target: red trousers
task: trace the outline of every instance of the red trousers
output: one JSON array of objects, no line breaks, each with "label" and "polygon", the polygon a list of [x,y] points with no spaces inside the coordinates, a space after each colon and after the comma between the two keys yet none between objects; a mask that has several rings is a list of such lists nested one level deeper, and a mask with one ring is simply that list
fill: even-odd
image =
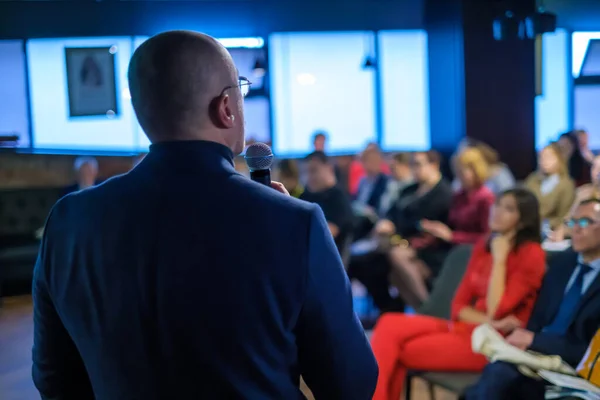
[{"label": "red trousers", "polygon": [[459,322],[454,322],[426,316],[387,313],[380,318],[374,329],[371,341],[372,348],[379,365],[379,376],[376,390],[373,400],[398,400],[402,394],[407,369],[433,371],[456,372],[480,372],[488,362],[484,356],[473,353],[471,347],[471,334],[474,326]]}]

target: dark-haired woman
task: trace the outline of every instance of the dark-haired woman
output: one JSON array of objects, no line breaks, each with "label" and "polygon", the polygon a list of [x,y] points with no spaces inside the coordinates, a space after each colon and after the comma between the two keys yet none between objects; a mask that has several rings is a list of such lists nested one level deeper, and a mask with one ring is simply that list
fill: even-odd
[{"label": "dark-haired woman", "polygon": [[576,187],[578,187],[591,182],[590,171],[590,163],[582,155],[580,148],[579,140],[576,131],[562,134],[559,138],[557,143],[567,164],[569,174],[575,183]]},{"label": "dark-haired woman", "polygon": [[471,351],[471,333],[476,326],[483,323],[489,323],[502,333],[508,333],[520,326],[525,326],[529,318],[545,272],[545,256],[540,244],[540,221],[537,198],[530,192],[521,188],[514,188],[501,194],[492,209],[490,217],[490,228],[493,233],[476,244],[464,276],[453,300],[451,321],[420,315],[408,315],[400,313],[387,313],[382,316],[375,327],[372,338],[372,347],[379,366],[379,375],[377,387],[373,400],[396,400],[400,398],[407,369],[436,371],[479,372],[486,364],[485,357]]}]

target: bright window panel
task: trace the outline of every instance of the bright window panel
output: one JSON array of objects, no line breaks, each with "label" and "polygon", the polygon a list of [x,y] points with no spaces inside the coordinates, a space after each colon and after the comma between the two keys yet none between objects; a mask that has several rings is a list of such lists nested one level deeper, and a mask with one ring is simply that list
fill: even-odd
[{"label": "bright window panel", "polygon": [[600,39],[600,32],[574,32],[572,35],[572,60],[573,76],[577,77],[580,75],[586,53],[587,53],[589,44],[592,39]]},{"label": "bright window panel", "polygon": [[25,69],[25,56],[23,46],[23,41],[0,41],[0,135],[14,135],[18,137],[17,147],[25,147],[29,146],[29,128],[27,104],[27,95]]},{"label": "bright window panel", "polygon": [[581,85],[575,87],[575,98],[574,102],[575,110],[575,126],[579,129],[586,129],[589,133],[589,145],[592,150],[600,150],[600,116],[599,112],[600,96],[600,85]]},{"label": "bright window panel", "polygon": [[[262,46],[264,41],[260,38],[235,38],[231,39],[219,39],[224,45],[236,47],[228,49],[240,74],[246,77],[253,83],[252,87],[258,89],[263,86],[263,77],[254,75],[253,68],[255,63],[258,58],[264,62],[266,59],[266,51]],[[270,110],[268,98],[264,97],[249,97],[245,99],[245,113],[246,138],[262,142],[271,142],[270,123]],[[140,151],[147,151],[150,143],[147,137],[139,125],[136,119],[135,133]],[[134,37],[134,49],[136,49],[149,37]]]},{"label": "bright window panel", "polygon": [[[45,149],[103,151],[132,151],[136,146],[133,129],[135,121],[133,110],[129,101],[122,101],[128,98],[126,79],[127,68],[132,49],[130,37],[106,37],[101,38],[37,39],[28,41],[27,46],[33,137],[33,148]],[[107,116],[69,117],[69,110],[65,56],[65,47],[110,47],[116,45],[115,64],[115,77],[117,92],[118,115],[113,117]]]},{"label": "bright window panel", "polygon": [[269,40],[269,51],[273,124],[274,150],[279,156],[302,156],[312,151],[312,138],[315,131],[325,131],[328,136],[328,153],[333,154],[354,153],[364,148],[367,143],[375,140],[376,136],[374,85],[375,81],[374,70],[361,68],[366,57],[372,51],[373,37],[372,33],[362,32],[338,32],[334,33],[274,33]]},{"label": "bright window panel", "polygon": [[429,101],[427,35],[426,31],[417,30],[413,31],[383,31],[379,33],[379,60],[381,75],[383,115],[383,127],[382,148],[387,151],[403,150],[412,151],[426,150],[430,148]]},{"label": "bright window panel", "polygon": [[564,30],[558,30],[553,33],[547,33],[543,35],[542,44],[542,95],[535,98],[536,149],[541,149],[550,142],[557,139],[558,135],[569,130],[569,110],[570,96],[569,91],[568,48],[569,34]]}]

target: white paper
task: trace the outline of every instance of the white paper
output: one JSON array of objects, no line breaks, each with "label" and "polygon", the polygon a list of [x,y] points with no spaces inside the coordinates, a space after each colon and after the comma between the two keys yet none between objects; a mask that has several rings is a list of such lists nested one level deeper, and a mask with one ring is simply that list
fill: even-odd
[{"label": "white paper", "polygon": [[573,376],[566,375],[554,372],[545,370],[539,370],[538,374],[547,381],[557,386],[579,390],[596,394],[594,395],[600,396],[600,388],[592,384],[586,380],[582,378]]},{"label": "white paper", "polygon": [[542,244],[542,246],[543,250],[551,252],[558,252],[563,251],[567,249],[571,246],[571,241],[569,240],[558,241],[556,242],[548,240],[545,240]]}]

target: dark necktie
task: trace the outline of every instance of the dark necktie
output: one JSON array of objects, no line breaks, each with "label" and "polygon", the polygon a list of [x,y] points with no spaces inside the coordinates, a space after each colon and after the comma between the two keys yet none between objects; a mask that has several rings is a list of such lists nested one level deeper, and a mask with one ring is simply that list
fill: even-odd
[{"label": "dark necktie", "polygon": [[558,311],[553,320],[543,331],[549,333],[561,335],[565,334],[572,319],[577,306],[583,295],[583,288],[584,278],[592,269],[591,267],[585,264],[579,264],[579,270],[577,275],[571,286],[564,295]]}]

